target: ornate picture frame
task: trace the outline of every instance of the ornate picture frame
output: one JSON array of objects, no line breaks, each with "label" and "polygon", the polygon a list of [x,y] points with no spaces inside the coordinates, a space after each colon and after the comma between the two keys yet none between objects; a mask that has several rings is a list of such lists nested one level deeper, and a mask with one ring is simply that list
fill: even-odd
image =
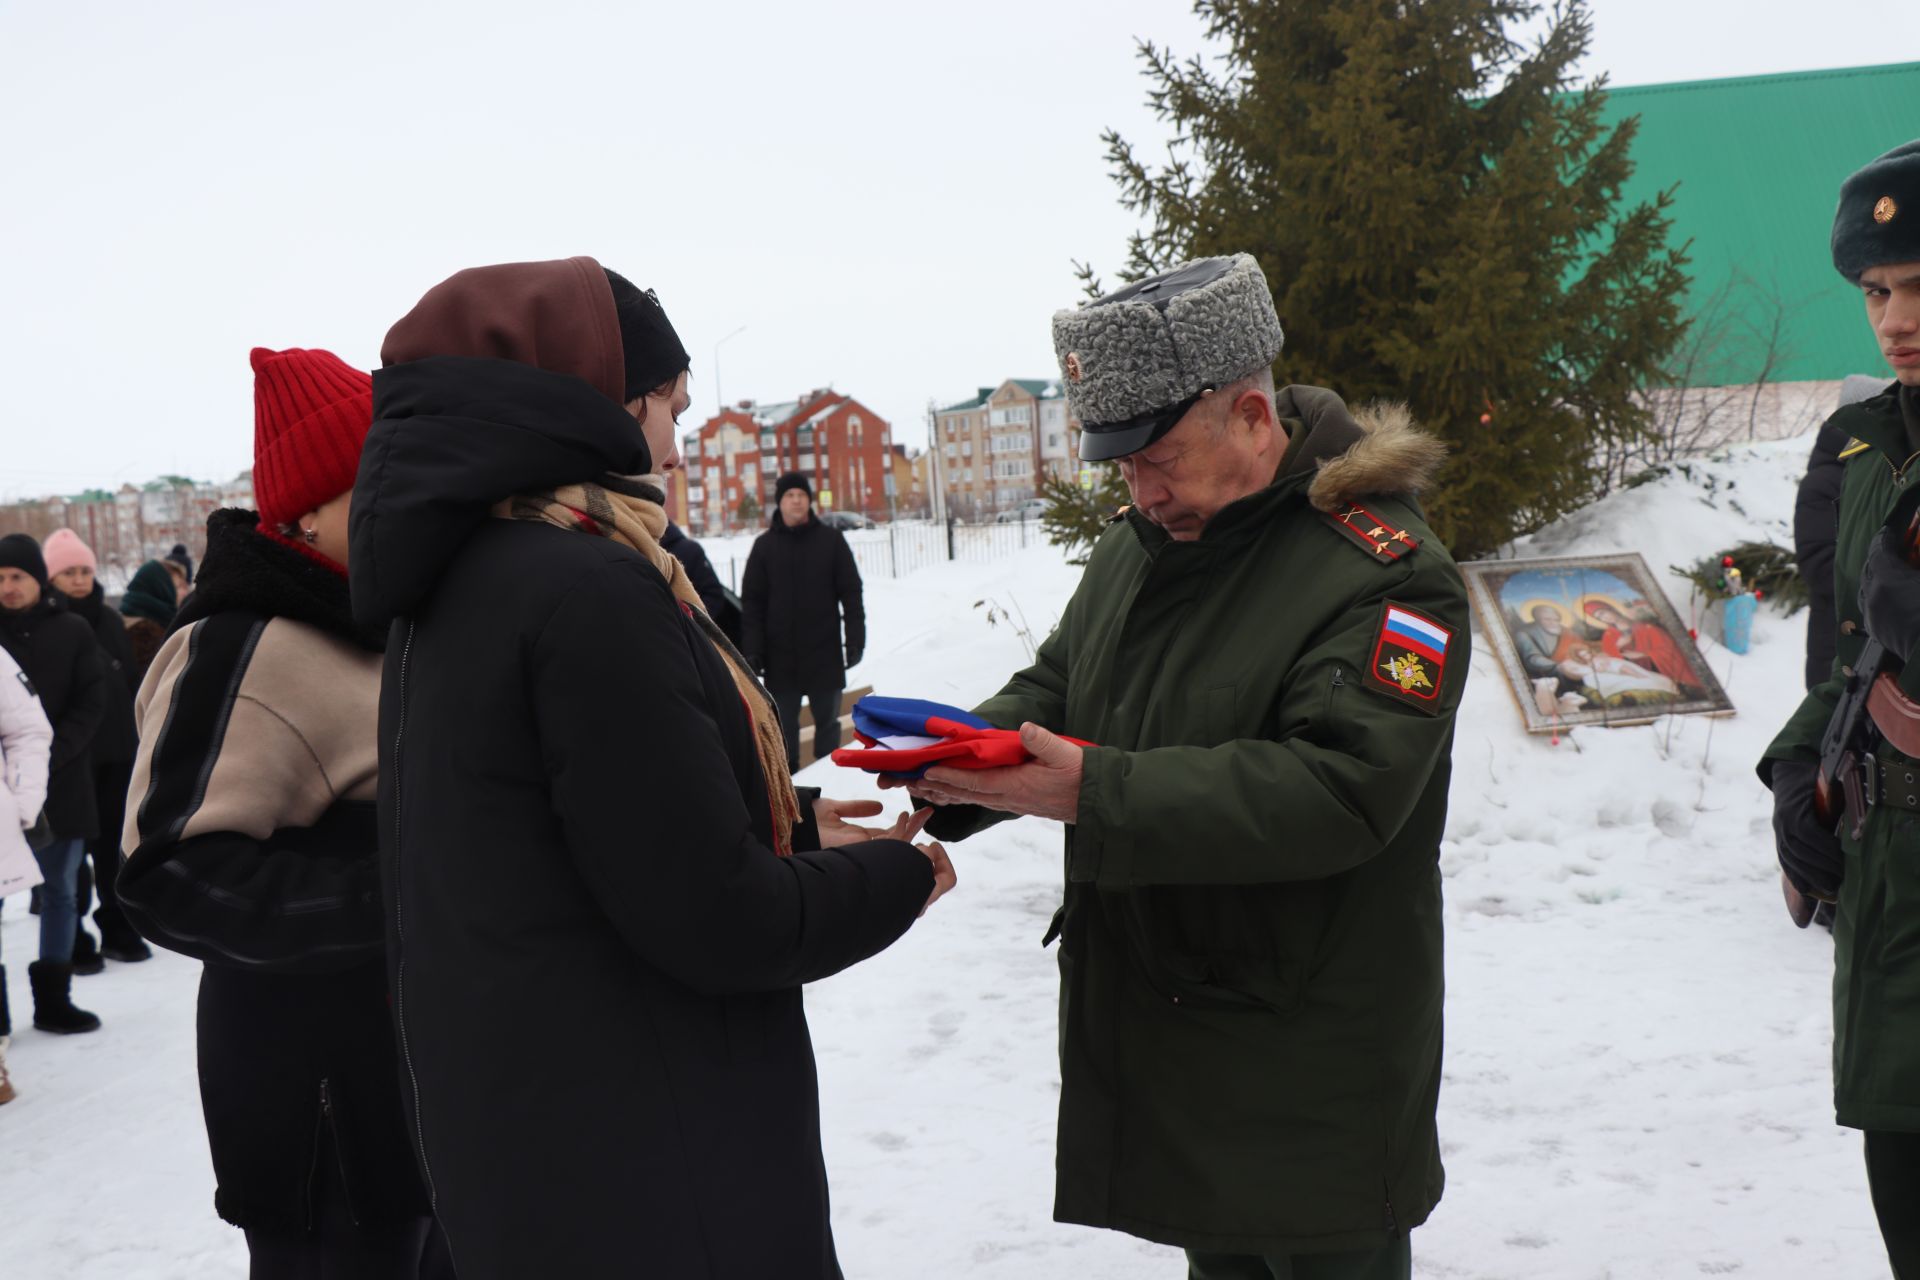
[{"label": "ornate picture frame", "polygon": [[1479,627],[1494,652],[1531,733],[1551,733],[1578,725],[1622,726],[1642,724],[1673,714],[1732,715],[1733,705],[1642,557],[1638,553],[1537,559],[1489,560],[1461,564]]}]

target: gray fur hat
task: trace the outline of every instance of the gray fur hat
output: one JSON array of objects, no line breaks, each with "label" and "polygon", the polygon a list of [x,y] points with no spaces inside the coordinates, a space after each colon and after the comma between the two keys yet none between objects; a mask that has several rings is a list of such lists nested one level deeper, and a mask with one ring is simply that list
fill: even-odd
[{"label": "gray fur hat", "polygon": [[1858,284],[1862,274],[1873,267],[1920,260],[1920,139],[1890,150],[1849,176],[1842,185],[1831,240],[1834,266],[1849,282]]},{"label": "gray fur hat", "polygon": [[1085,461],[1109,461],[1137,451],[1166,434],[1203,394],[1270,367],[1282,349],[1283,334],[1263,272],[1250,254],[1195,259],[1052,318],[1054,344],[1065,380],[1070,407],[1082,426],[1080,455]]}]

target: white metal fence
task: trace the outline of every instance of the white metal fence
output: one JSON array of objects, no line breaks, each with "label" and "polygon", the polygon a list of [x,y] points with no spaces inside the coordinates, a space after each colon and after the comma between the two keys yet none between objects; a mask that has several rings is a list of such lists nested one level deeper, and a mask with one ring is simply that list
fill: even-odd
[{"label": "white metal fence", "polygon": [[[928,521],[897,521],[873,529],[846,531],[845,535],[864,579],[895,578],[945,561],[989,562],[1034,545],[1045,545],[1046,539],[1038,519],[1015,522],[971,524],[952,522],[944,525]],[[703,543],[720,579],[737,593],[751,543],[751,538],[710,539]]]}]

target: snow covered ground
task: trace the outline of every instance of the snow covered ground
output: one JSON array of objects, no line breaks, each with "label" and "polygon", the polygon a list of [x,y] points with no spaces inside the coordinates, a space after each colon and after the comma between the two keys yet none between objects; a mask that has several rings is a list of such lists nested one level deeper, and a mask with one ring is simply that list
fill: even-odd
[{"label": "snow covered ground", "polygon": [[[1572,734],[1557,745],[1525,735],[1491,653],[1478,644],[1458,737],[1450,830],[1443,852],[1448,904],[1448,1053],[1440,1123],[1450,1179],[1445,1201],[1414,1239],[1417,1274],[1434,1278],[1867,1277],[1886,1275],[1855,1134],[1833,1126],[1828,1075],[1830,943],[1822,930],[1793,931],[1780,905],[1764,792],[1751,765],[1799,695],[1804,619],[1762,610],[1748,656],[1702,644],[1740,714]],[[810,991],[840,1251],[849,1277],[1137,1278],[1182,1276],[1178,1254],[1118,1235],[1051,1223],[1055,969],[1039,941],[1060,892],[1058,828],[1024,819],[952,849],[961,885],[888,954]],[[164,953],[152,963],[77,981],[79,998],[107,1021],[101,1034],[62,1040],[22,1030],[11,1056],[22,1097],[0,1111],[0,1267],[7,1280],[230,1280],[246,1271],[241,1237],[215,1220],[192,1062],[194,964]],[[965,703],[985,695],[1026,659],[1026,641],[1049,630],[1077,575],[1042,547],[989,564],[952,564],[869,585],[870,650],[855,679],[881,689]],[[1753,536],[1783,541],[1808,441],[1748,447],[1600,503],[1515,546],[1521,556],[1639,550],[1658,573]],[[19,1023],[29,1021],[25,975],[36,924],[16,897],[1,922]],[[876,794],[864,778],[817,765],[803,778],[847,795]],[[1687,615],[1686,583],[1668,575],[1667,592]],[[540,1035],[536,1010],[514,1034]]]}]

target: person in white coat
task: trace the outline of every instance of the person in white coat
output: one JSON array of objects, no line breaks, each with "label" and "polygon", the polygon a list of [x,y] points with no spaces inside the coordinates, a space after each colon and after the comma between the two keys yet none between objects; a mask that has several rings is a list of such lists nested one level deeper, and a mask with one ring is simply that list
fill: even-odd
[{"label": "person in white coat", "polygon": [[[41,872],[25,834],[41,814],[46,795],[53,730],[33,686],[10,654],[0,648],[0,900],[40,883]],[[5,1057],[11,1030],[5,967],[0,965],[0,1105],[15,1097]]]}]

